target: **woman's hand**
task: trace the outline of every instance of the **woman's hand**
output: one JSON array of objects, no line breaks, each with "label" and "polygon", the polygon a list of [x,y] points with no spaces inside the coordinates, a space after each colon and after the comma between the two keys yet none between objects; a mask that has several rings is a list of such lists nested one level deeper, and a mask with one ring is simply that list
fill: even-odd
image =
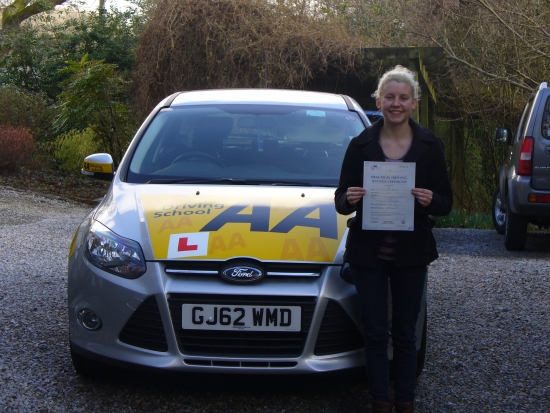
[{"label": "woman's hand", "polygon": [[355,206],[359,201],[366,193],[366,192],[365,188],[359,187],[349,187],[347,190],[346,194],[346,198],[348,202],[351,206]]},{"label": "woman's hand", "polygon": [[424,207],[428,206],[431,202],[433,198],[433,192],[427,189],[419,188],[414,188],[410,191],[413,195],[423,207]]}]

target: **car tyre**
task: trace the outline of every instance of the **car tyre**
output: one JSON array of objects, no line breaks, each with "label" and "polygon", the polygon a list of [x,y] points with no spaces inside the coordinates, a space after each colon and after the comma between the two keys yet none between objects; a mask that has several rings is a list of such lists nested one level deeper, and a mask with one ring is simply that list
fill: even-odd
[{"label": "car tyre", "polygon": [[424,368],[426,356],[427,338],[427,307],[424,311],[424,318],[422,336],[421,344],[420,348],[417,352],[417,365],[416,375],[417,379],[422,373]]},{"label": "car tyre", "polygon": [[506,231],[506,211],[504,207],[505,206],[500,195],[500,189],[501,188],[497,187],[494,193],[492,201],[492,219],[495,229],[498,234],[504,235]]},{"label": "car tyre", "polygon": [[107,367],[103,364],[85,357],[75,352],[71,343],[70,349],[70,353],[73,366],[76,372],[80,375],[87,378],[101,378],[107,376]]},{"label": "car tyre", "polygon": [[514,214],[508,206],[507,209],[506,220],[505,245],[506,249],[512,251],[519,251],[524,249],[526,243],[527,233],[527,228],[528,222],[525,217],[515,213]]}]

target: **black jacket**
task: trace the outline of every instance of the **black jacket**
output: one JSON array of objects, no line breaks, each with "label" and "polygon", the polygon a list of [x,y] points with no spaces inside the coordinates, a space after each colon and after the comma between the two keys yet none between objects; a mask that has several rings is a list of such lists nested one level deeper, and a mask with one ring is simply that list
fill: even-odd
[{"label": "black jacket", "polygon": [[[395,265],[400,266],[426,265],[438,258],[435,240],[431,231],[435,223],[428,215],[441,216],[449,214],[452,208],[453,196],[446,165],[442,140],[430,131],[413,121],[408,120],[413,132],[413,142],[403,162],[416,162],[415,187],[433,191],[433,198],[429,206],[423,207],[415,198],[414,231],[395,231],[397,239]],[[366,129],[358,136],[352,139],[348,147],[343,161],[339,185],[335,193],[335,206],[338,213],[346,215],[356,212],[356,216],[348,222],[349,231],[346,246],[345,261],[357,265],[368,266],[376,261],[384,231],[362,230],[362,200],[353,208],[346,199],[347,187],[363,187],[363,175],[364,161],[375,161],[380,162],[386,160],[379,142],[380,131],[383,125],[383,119]]]}]

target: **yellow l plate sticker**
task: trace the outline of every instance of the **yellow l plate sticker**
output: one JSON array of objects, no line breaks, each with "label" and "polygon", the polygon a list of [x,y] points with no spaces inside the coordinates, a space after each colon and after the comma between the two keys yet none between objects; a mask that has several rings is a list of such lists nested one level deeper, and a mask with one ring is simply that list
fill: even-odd
[{"label": "yellow l plate sticker", "polygon": [[336,213],[332,198],[312,198],[278,197],[274,198],[258,197],[232,197],[214,198],[202,197],[199,203],[196,196],[169,195],[142,195],[142,203],[153,248],[155,259],[223,260],[235,257],[246,257],[274,261],[333,262],[346,228],[346,217]]}]

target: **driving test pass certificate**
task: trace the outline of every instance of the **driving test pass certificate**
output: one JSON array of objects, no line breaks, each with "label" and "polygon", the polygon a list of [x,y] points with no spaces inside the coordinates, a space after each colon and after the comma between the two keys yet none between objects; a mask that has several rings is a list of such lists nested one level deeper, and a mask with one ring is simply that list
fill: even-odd
[{"label": "driving test pass certificate", "polygon": [[367,230],[414,231],[414,197],[411,192],[415,185],[415,163],[405,162],[364,162],[364,179],[363,184],[366,191],[363,201],[363,216],[362,229]]}]

